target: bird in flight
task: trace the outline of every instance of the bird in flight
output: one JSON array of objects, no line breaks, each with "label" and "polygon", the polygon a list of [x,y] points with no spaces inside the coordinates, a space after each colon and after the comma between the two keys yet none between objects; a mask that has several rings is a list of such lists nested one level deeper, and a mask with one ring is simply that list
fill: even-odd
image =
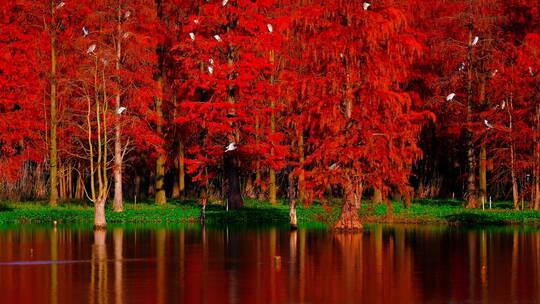
[{"label": "bird in flight", "polygon": [[233,151],[237,149],[236,143],[234,141],[230,143],[229,143],[225,150],[225,152],[228,152]]}]

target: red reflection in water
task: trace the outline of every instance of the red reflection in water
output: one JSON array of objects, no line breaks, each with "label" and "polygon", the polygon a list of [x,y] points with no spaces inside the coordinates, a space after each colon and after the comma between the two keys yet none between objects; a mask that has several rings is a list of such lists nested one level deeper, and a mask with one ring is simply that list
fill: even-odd
[{"label": "red reflection in water", "polygon": [[375,226],[360,234],[336,234],[320,231],[266,229],[262,230],[178,228],[113,228],[106,232],[94,232],[83,229],[69,228],[50,229],[31,225],[0,229],[0,303],[277,303],[358,303],[487,302],[534,302],[540,298],[540,233],[519,231],[517,227],[494,230],[464,230],[441,227],[387,227]]}]

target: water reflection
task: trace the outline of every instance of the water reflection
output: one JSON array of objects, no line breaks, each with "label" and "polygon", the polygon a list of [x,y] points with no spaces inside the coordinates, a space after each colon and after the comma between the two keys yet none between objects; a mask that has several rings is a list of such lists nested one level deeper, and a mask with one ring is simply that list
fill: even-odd
[{"label": "water reflection", "polygon": [[534,302],[540,297],[540,233],[516,227],[481,230],[472,230],[443,227],[371,226],[362,234],[334,234],[319,230],[245,229],[227,227],[216,229],[193,227],[114,227],[106,231],[91,231],[86,228],[27,226],[0,227],[0,303],[169,303],[351,303],[355,302],[378,303],[394,302],[405,303],[438,302]]}]

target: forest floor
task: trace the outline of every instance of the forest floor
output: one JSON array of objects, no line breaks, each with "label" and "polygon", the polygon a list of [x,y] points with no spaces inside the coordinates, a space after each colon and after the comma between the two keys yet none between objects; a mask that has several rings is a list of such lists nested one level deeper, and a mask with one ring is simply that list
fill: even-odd
[{"label": "forest floor", "polygon": [[[387,207],[383,204],[364,203],[360,212],[360,216],[363,223],[396,223],[429,224],[494,225],[521,224],[527,225],[540,226],[540,211],[521,210],[513,210],[509,202],[495,202],[491,211],[486,204],[486,210],[478,209],[471,210],[463,208],[463,202],[450,200],[421,200],[412,204],[410,208],[404,208],[400,202],[393,202],[393,215],[390,219],[387,214]],[[0,224],[29,223],[51,223],[55,221],[62,223],[93,224],[93,209],[91,205],[85,208],[81,203],[63,203],[55,208],[51,208],[44,202],[0,202]],[[106,216],[108,223],[116,224],[129,223],[163,223],[192,224],[199,223],[200,207],[194,200],[171,201],[165,205],[158,206],[150,202],[140,203],[126,203],[124,212],[120,213],[113,212],[108,204]],[[223,205],[211,204],[206,207],[206,224],[211,225],[231,224],[252,225],[287,225],[289,221],[288,208],[285,201],[280,201],[275,205],[271,205],[266,201],[246,200],[244,209],[236,211],[226,211]],[[316,203],[307,208],[301,206],[297,207],[298,222],[300,227],[323,228],[332,226],[339,217],[340,209],[339,201],[335,201],[326,206]]]}]

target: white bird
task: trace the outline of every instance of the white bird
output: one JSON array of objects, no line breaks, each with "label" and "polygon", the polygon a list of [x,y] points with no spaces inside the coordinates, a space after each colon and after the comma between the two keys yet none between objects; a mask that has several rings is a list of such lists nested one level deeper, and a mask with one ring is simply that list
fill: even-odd
[{"label": "white bird", "polygon": [[121,107],[115,112],[120,115],[121,114],[126,110],[126,107]]},{"label": "white bird", "polygon": [[471,45],[474,46],[478,43],[479,39],[478,35],[477,37],[476,35]]},{"label": "white bird", "polygon": [[344,54],[342,53],[340,53],[340,58],[344,59],[342,58],[344,58]]},{"label": "white bird", "polygon": [[330,170],[334,170],[338,168],[339,168],[339,164],[335,163],[333,164],[329,167]]},{"label": "white bird", "polygon": [[219,42],[222,42],[222,38],[218,35],[217,34],[213,36],[214,39]]},{"label": "white bird", "polygon": [[125,12],[124,17],[126,19],[130,17],[131,16],[131,12],[129,10]]},{"label": "white bird", "polygon": [[463,71],[465,67],[465,63],[463,62],[461,62],[458,68],[459,71]]},{"label": "white bird", "polygon": [[498,73],[498,69],[497,69],[493,71],[491,75],[491,77],[493,77]]},{"label": "white bird", "polygon": [[273,32],[273,28],[272,24],[268,23],[267,26],[268,31],[271,33]]},{"label": "white bird", "polygon": [[58,9],[62,8],[65,4],[66,3],[62,1],[62,2],[59,3],[56,7],[56,9]]},{"label": "white bird", "polygon": [[84,37],[87,37],[85,36],[89,35],[89,31],[87,27],[85,25],[82,29]]},{"label": "white bird", "polygon": [[364,2],[363,5],[363,9],[366,10],[368,9],[371,4],[367,2]]},{"label": "white bird", "polygon": [[223,0],[222,2],[222,6],[225,6],[228,2],[228,0]]},{"label": "white bird", "polygon": [[192,21],[196,24],[199,24],[199,20],[198,19],[194,19],[194,21]]},{"label": "white bird", "polygon": [[502,102],[501,109],[505,109],[506,103],[504,99]]},{"label": "white bird", "polygon": [[212,66],[208,66],[208,70],[209,74],[213,74],[214,68]]},{"label": "white bird", "polygon": [[454,100],[452,99],[454,98],[456,94],[454,93],[449,94],[446,98],[447,102],[448,101]]},{"label": "white bird", "polygon": [[196,40],[195,39],[195,34],[192,32],[190,32],[189,35],[192,41]]},{"label": "white bird", "polygon": [[126,32],[123,34],[123,38],[126,39],[130,36],[130,32]]},{"label": "white bird", "polygon": [[234,142],[228,143],[230,144],[226,147],[225,152],[228,152],[233,151],[237,149],[236,143],[233,141]]},{"label": "white bird", "polygon": [[484,121],[484,125],[485,123],[486,127],[491,128],[493,128],[493,124],[492,126],[485,118]]},{"label": "white bird", "polygon": [[534,74],[531,66],[528,67],[528,68],[530,75],[534,77]]},{"label": "white bird", "polygon": [[96,48],[96,44],[92,44],[92,46],[91,44],[87,50],[87,54],[90,54],[94,52]]},{"label": "white bird", "polygon": [[213,66],[214,65],[214,61],[211,57],[209,60],[209,64]]}]

